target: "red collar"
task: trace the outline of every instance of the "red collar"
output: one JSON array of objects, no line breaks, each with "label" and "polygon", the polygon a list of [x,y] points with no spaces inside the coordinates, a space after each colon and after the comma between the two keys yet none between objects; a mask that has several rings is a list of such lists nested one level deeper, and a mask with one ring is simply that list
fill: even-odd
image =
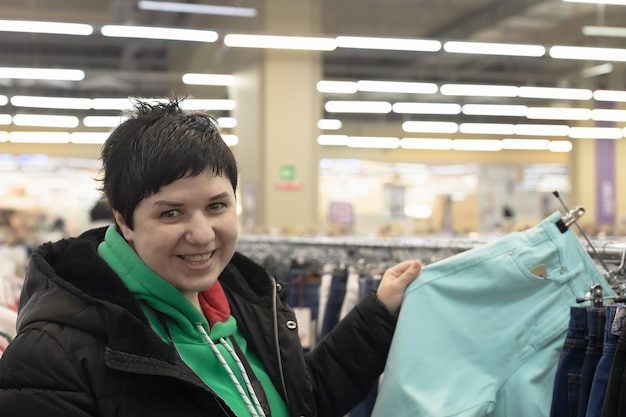
[{"label": "red collar", "polygon": [[222,287],[218,280],[210,288],[200,293],[199,294],[199,301],[203,312],[209,323],[210,327],[219,322],[225,322],[229,318],[231,313],[229,304]]}]

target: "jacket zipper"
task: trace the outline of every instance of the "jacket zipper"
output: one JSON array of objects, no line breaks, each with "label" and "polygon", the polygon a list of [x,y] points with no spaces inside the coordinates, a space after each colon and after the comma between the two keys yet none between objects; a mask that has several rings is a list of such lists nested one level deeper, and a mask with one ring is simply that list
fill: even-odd
[{"label": "jacket zipper", "polygon": [[271,276],[270,277],[272,284],[273,291],[272,302],[272,306],[274,334],[274,339],[276,351],[277,360],[281,382],[283,394],[287,405],[289,408],[289,399],[287,394],[285,378],[283,368],[280,351],[280,347],[278,333],[278,325],[277,304],[276,300],[277,300],[276,280]]}]

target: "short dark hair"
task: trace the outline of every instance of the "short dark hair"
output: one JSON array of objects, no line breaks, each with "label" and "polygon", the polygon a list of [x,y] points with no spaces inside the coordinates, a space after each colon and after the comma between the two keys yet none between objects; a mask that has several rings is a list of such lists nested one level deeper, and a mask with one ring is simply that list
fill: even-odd
[{"label": "short dark hair", "polygon": [[102,190],[112,208],[120,213],[129,227],[133,228],[133,213],[140,201],[158,192],[160,188],[184,177],[198,175],[206,170],[217,176],[222,176],[228,179],[236,193],[238,177],[237,162],[231,150],[223,140],[211,115],[199,112],[185,113],[180,106],[180,98],[164,102],[150,103],[140,100],[136,100],[133,114],[113,131],[103,145],[101,155],[103,175],[102,179]]}]

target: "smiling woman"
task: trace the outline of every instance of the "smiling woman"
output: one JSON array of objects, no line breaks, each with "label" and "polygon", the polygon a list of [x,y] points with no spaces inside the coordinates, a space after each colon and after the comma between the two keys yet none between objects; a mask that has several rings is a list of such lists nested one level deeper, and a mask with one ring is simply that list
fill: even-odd
[{"label": "smiling woman", "polygon": [[384,366],[405,289],[420,274],[420,261],[403,261],[386,271],[377,290],[370,292],[312,352],[305,353],[299,338],[296,314],[286,303],[286,286],[276,282],[263,268],[237,251],[238,229],[236,196],[238,172],[235,156],[220,135],[213,118],[203,113],[186,113],[178,101],[151,103],[137,101],[135,112],[110,134],[102,148],[102,189],[116,219],[113,225],[87,230],[81,236],[39,246],[31,257],[20,302],[17,335],[0,359],[0,407],[4,415],[89,416],[183,415],[190,416],[343,416],[362,400],[378,380]]}]

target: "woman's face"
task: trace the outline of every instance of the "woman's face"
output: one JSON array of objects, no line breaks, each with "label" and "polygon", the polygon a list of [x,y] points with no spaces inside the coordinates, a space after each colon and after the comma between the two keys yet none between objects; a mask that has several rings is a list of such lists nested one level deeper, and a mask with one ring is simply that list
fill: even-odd
[{"label": "woman's face", "polygon": [[116,219],[122,231],[123,235],[146,265],[153,271],[180,291],[196,306],[198,302],[197,293],[207,289],[213,285],[232,257],[237,246],[238,230],[235,195],[231,183],[226,177],[214,176],[207,170],[199,175],[192,177],[185,177],[161,188],[157,193],[146,198],[139,203],[134,212],[134,230],[128,227],[119,213],[115,212]]}]

